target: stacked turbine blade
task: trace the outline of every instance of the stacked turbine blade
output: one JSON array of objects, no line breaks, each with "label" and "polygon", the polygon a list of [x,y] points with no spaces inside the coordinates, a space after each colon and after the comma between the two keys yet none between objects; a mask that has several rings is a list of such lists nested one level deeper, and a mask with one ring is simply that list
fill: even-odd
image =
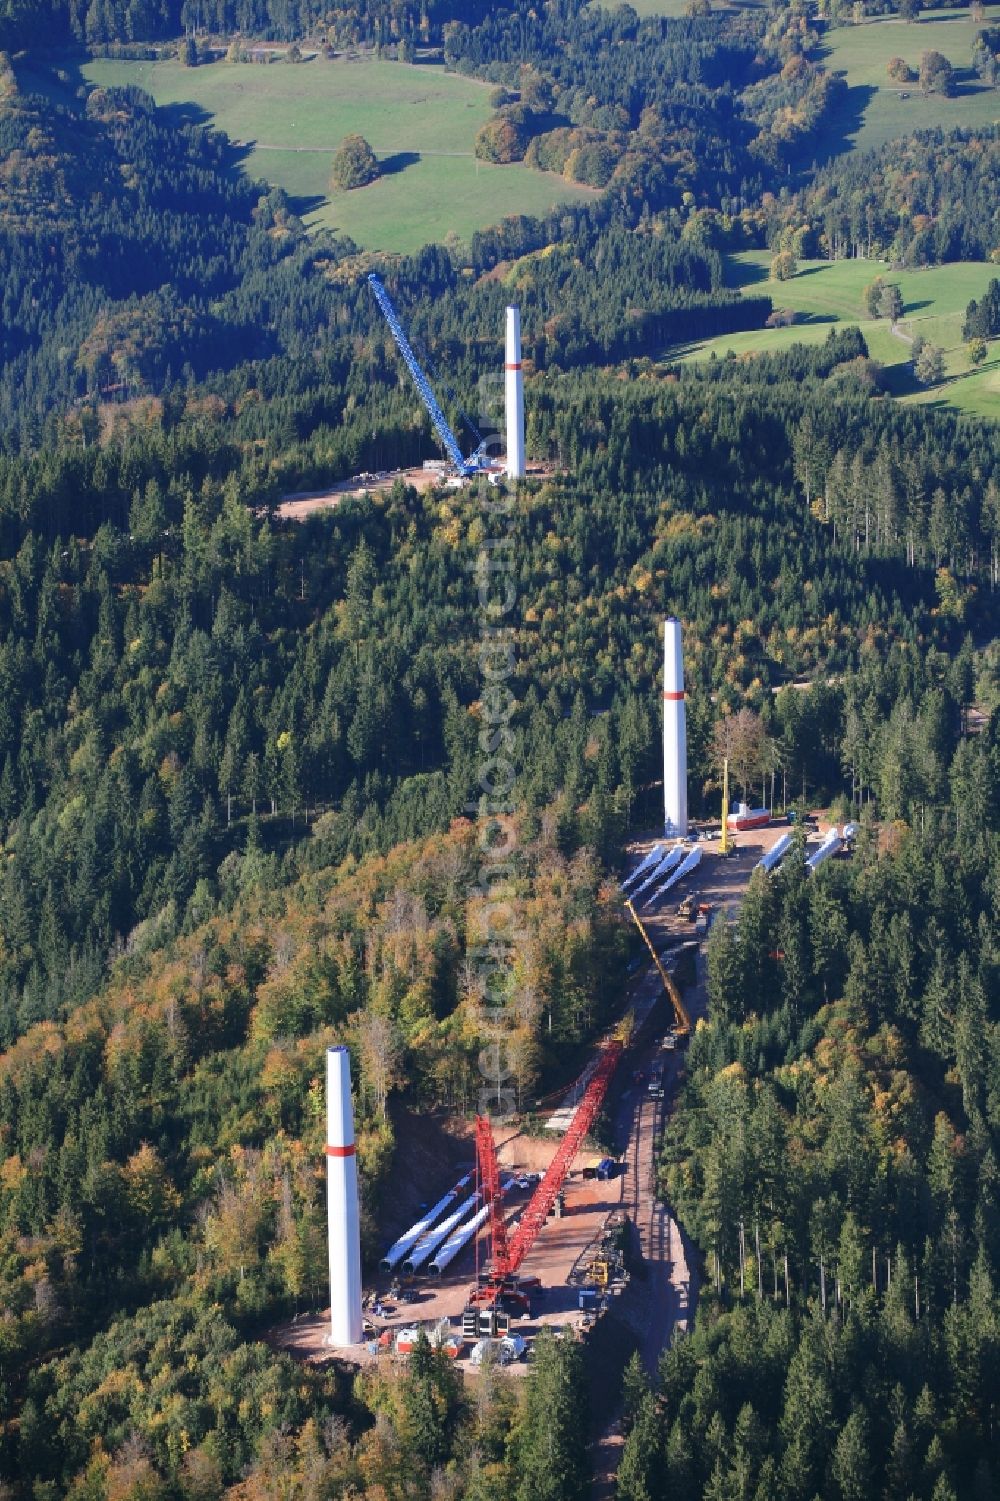
[{"label": "stacked turbine blade", "polygon": [[696,846],[688,852],[680,865],[652,894],[644,905],[648,908],[654,904],[658,899],[699,865],[702,857],[702,850],[700,846]]},{"label": "stacked turbine blade", "polygon": [[659,880],[663,879],[681,863],[687,852],[686,847],[679,843],[670,850],[659,864],[649,873],[644,881],[633,891],[633,897],[637,898],[642,892]]},{"label": "stacked turbine blade", "polygon": [[621,884],[621,889],[626,892],[631,884],[640,878],[644,872],[648,871],[662,860],[666,851],[665,844],[656,844],[650,852],[644,857],[630,874],[624,878]]}]

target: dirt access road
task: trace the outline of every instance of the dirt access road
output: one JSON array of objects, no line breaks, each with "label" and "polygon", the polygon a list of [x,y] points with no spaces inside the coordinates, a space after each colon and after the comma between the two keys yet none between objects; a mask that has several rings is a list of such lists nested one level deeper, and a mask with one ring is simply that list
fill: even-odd
[{"label": "dirt access road", "polygon": [[[426,469],[422,466],[360,475],[331,485],[323,490],[294,492],[284,495],[277,509],[277,514],[284,520],[303,521],[314,513],[334,508],[346,499],[388,491],[397,481],[420,492],[449,488],[446,473],[441,469]],[[550,464],[528,463],[526,476],[532,480],[540,480],[558,473],[557,469]]]},{"label": "dirt access road", "polygon": [[[611,1411],[612,1417],[600,1425],[591,1449],[594,1501],[612,1501],[623,1444],[620,1410],[620,1373],[630,1351],[637,1348],[648,1376],[654,1380],[660,1353],[670,1345],[677,1329],[687,1329],[695,1311],[699,1283],[697,1259],[669,1205],[657,1196],[657,1168],[662,1132],[682,1081],[685,1055],[680,1050],[664,1051],[655,1036],[631,1062],[634,1072],[631,1086],[621,1094],[615,1118],[616,1143],[622,1143],[622,1203],[636,1227],[646,1275],[634,1275],[626,1291],[605,1319],[617,1326],[606,1363],[603,1357],[591,1362],[592,1414]],[[705,993],[703,975],[683,993],[693,1020],[704,1013]],[[653,1063],[663,1066],[664,1099],[656,1099],[648,1094],[648,1080]],[[642,979],[642,989],[663,989],[652,965]],[[704,958],[699,953],[697,967],[703,970]]]},{"label": "dirt access road", "polygon": [[442,476],[439,472],[414,468],[406,470],[386,471],[375,474],[360,476],[331,485],[326,490],[294,492],[284,496],[276,511],[282,519],[300,521],[317,512],[336,508],[343,500],[388,490],[397,480],[422,492],[442,483]]},{"label": "dirt access road", "polygon": [[[622,1205],[636,1224],[646,1269],[646,1278],[633,1277],[626,1292],[606,1318],[625,1327],[609,1352],[617,1371],[629,1346],[638,1349],[646,1372],[653,1379],[661,1352],[669,1346],[677,1329],[687,1329],[695,1314],[699,1285],[698,1257],[670,1208],[657,1194],[657,1167],[663,1130],[682,1083],[686,1052],[661,1050],[655,1037],[629,1062],[633,1070],[632,1083],[619,1097],[615,1119],[616,1142],[621,1148],[625,1171],[622,1181]],[[779,825],[738,835],[736,856],[720,858],[717,841],[706,843],[703,862],[681,891],[711,904],[716,916],[736,914],[757,860],[786,832],[786,826]],[[611,1501],[615,1494],[615,1478],[623,1447],[620,1412],[614,1398],[616,1394],[600,1395],[594,1407],[614,1415],[600,1427],[591,1449],[594,1501]],[[669,960],[670,946],[691,938],[691,924],[675,913],[680,892],[651,913],[639,912],[658,951]],[[703,946],[696,954],[694,983],[683,988],[683,999],[694,1024],[708,1013],[707,966]],[[652,993],[663,993],[655,968],[650,964],[632,994],[637,1005]],[[664,1100],[651,1099],[647,1090],[648,1073],[654,1060],[664,1065]],[[657,840],[652,837],[636,841],[630,848],[629,868],[633,868]],[[597,1361],[592,1363],[592,1381],[598,1380]]]}]

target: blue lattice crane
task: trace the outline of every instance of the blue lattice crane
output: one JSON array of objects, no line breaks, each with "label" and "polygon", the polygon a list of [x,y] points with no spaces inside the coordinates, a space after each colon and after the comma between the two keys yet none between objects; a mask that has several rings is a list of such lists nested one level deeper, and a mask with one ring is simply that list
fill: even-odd
[{"label": "blue lattice crane", "polygon": [[457,472],[465,478],[482,472],[488,468],[485,458],[485,442],[481,444],[468,458],[463,457],[458,441],[435,397],[429,382],[411,346],[387,291],[377,274],[371,273],[368,277],[369,284],[389,327],[395,342],[407,366],[430,417],[439,440]]}]

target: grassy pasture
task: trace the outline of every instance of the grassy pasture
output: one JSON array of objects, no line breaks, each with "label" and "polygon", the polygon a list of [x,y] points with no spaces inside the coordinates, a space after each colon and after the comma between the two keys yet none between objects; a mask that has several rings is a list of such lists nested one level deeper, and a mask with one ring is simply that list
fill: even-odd
[{"label": "grassy pasture", "polygon": [[[860,326],[872,356],[887,367],[892,390],[903,400],[951,406],[979,415],[1000,418],[1000,340],[992,341],[987,361],[977,372],[970,369],[960,330],[968,300],[981,296],[999,268],[982,263],[960,263],[920,270],[892,272],[883,263],[847,260],[835,262],[805,261],[791,282],[768,283],[769,251],[748,251],[728,257],[729,282],[747,292],[769,290],[775,305],[799,311],[805,321],[792,327],[751,331],[718,337],[686,346],[677,357],[680,363],[733,353],[738,356],[777,351],[796,343],[818,344],[824,341],[832,327]],[[941,387],[922,389],[912,377],[909,342],[892,333],[884,320],[871,321],[864,315],[863,290],[878,274],[899,285],[905,305],[900,330],[911,338],[918,332],[944,349],[947,377]]]},{"label": "grassy pasture", "polygon": [[[655,16],[662,16],[674,18],[683,16],[686,0],[627,0],[640,17]],[[602,0],[604,8],[611,9],[616,8],[612,0]]]},{"label": "grassy pasture", "polygon": [[[892,16],[875,19],[856,25],[841,25],[827,32],[821,60],[830,71],[844,71],[848,85],[848,94],[830,123],[833,140],[844,134],[856,149],[870,149],[921,128],[981,127],[1000,120],[1000,92],[982,84],[971,68],[971,50],[979,26],[971,21],[967,7],[962,9],[923,12],[918,20],[908,23]],[[917,83],[899,85],[887,78],[888,59],[899,55],[918,73],[921,53],[926,50],[940,51],[956,69],[957,87],[956,97],[922,96]],[[1000,4],[986,5],[984,25],[1000,25]]]},{"label": "grassy pasture", "polygon": [[[148,63],[94,60],[83,70],[88,81],[99,85],[133,84],[148,91],[158,104],[225,131],[244,150],[243,165],[248,174],[282,188],[296,199],[309,227],[328,227],[347,233],[362,247],[406,253],[455,233],[460,239],[513,213],[540,214],[558,203],[589,196],[589,190],[521,165],[498,167],[476,161],[472,151],[476,132],[490,114],[489,87],[432,65],[315,58],[305,63],[235,64],[220,62],[187,69],[173,60]],[[368,187],[330,198],[328,191],[331,157],[343,137],[353,131],[369,139],[383,167],[384,177]]]}]

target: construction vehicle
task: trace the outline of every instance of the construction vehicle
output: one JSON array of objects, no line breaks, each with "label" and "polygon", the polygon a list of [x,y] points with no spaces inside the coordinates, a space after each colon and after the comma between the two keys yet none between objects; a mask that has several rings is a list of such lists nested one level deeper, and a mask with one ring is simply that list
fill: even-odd
[{"label": "construction vehicle", "polygon": [[695,923],[695,936],[699,939],[707,935],[712,912],[712,905],[706,902],[698,903],[693,915]]},{"label": "construction vehicle", "polygon": [[521,1215],[520,1222],[510,1236],[504,1217],[495,1142],[488,1117],[476,1118],[476,1146],[480,1193],[488,1212],[492,1256],[472,1290],[462,1319],[466,1339],[473,1329],[496,1338],[495,1330],[502,1327],[504,1314],[512,1310],[530,1315],[530,1291],[539,1288],[538,1278],[519,1279],[520,1268],[551,1212],[561,1213],[564,1184],[573,1159],[600,1111],[610,1082],[631,1035],[632,1019],[630,1013],[602,1044],[584,1092],[556,1154]]},{"label": "construction vehicle", "polygon": [[601,1292],[606,1292],[610,1284],[623,1277],[625,1270],[625,1243],[627,1235],[625,1221],[619,1212],[614,1212],[606,1223],[600,1239],[583,1270],[584,1281]]},{"label": "construction vehicle", "polygon": [[603,1255],[597,1255],[586,1270],[586,1279],[599,1289],[603,1290],[607,1288],[611,1275],[611,1267],[607,1258]]},{"label": "construction vehicle", "polygon": [[630,898],[625,898],[625,905],[638,929],[651,955],[675,1015],[674,1035],[679,1038],[684,1038],[690,1035],[692,1028],[691,1019],[682,1001],[678,987],[662,963],[646,928],[636,912]]},{"label": "construction vehicle", "polygon": [[492,466],[486,456],[486,441],[476,432],[480,444],[468,458],[463,457],[460,445],[435,396],[429,381],[412,348],[388,293],[377,274],[371,273],[368,277],[368,282],[432,422],[437,437],[449,459],[455,476],[460,480],[491,472]]}]

